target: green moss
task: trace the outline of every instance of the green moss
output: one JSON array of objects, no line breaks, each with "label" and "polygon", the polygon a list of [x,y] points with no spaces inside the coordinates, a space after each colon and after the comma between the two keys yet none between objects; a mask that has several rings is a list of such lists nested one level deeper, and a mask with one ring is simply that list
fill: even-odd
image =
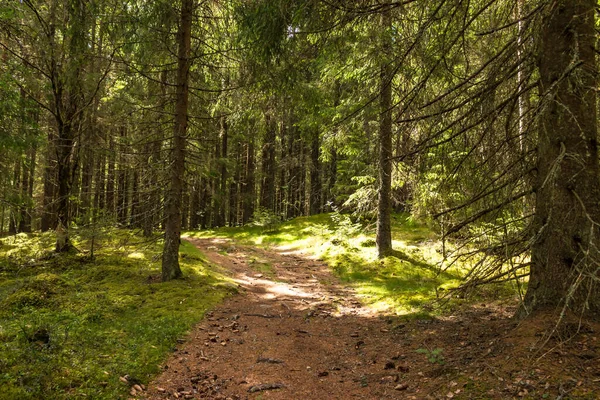
[{"label": "green moss", "polygon": [[[311,252],[315,256],[325,260],[342,280],[356,289],[363,302],[379,309],[394,312],[400,315],[412,315],[421,316],[442,311],[436,302],[441,288],[445,291],[459,285],[467,267],[457,263],[447,271],[440,268],[442,260],[441,252],[442,246],[435,233],[425,225],[415,221],[406,214],[395,214],[392,218],[393,254],[381,260],[376,257],[374,226],[364,226],[360,229],[353,229],[357,226],[346,216],[337,213],[302,217],[281,223],[274,232],[266,233],[255,227],[231,228],[224,228],[212,231],[194,232],[187,233],[193,237],[225,237],[246,244],[290,250],[299,250]],[[500,288],[505,296],[515,295],[513,291]],[[452,308],[457,299],[444,304],[445,309]],[[494,289],[494,294],[498,294],[498,289]]]},{"label": "green moss", "polygon": [[[128,374],[146,383],[158,371],[159,365],[185,333],[202,318],[206,311],[220,301],[228,292],[224,278],[213,271],[201,253],[189,243],[183,242],[181,248],[181,265],[185,278],[167,283],[159,283],[161,240],[148,241],[128,231],[110,231],[96,243],[96,258],[92,262],[87,255],[48,256],[48,247],[53,243],[48,235],[18,236],[4,239],[0,252],[0,343],[0,383],[2,399],[67,399],[81,397],[100,399],[127,398],[127,387],[119,382],[119,376]],[[90,243],[75,236],[76,247],[85,252]],[[36,332],[47,332],[48,342],[36,340]]]}]

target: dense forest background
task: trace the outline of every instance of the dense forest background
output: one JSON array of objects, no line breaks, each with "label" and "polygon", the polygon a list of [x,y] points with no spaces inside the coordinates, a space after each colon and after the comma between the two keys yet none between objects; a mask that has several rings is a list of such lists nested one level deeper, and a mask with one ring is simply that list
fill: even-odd
[{"label": "dense forest background", "polygon": [[447,260],[474,259],[465,286],[530,277],[525,310],[566,304],[578,310],[598,310],[598,231],[600,190],[596,118],[596,4],[593,0],[263,1],[168,1],[25,0],[0,2],[0,233],[56,230],[56,252],[70,251],[69,233],[73,228],[97,231],[109,225],[139,230],[148,236],[164,229],[163,280],[180,277],[177,253],[181,231],[275,221],[332,211],[351,212],[356,219],[376,223],[378,251],[382,257],[392,252],[390,217],[391,210],[407,212],[457,243]]}]

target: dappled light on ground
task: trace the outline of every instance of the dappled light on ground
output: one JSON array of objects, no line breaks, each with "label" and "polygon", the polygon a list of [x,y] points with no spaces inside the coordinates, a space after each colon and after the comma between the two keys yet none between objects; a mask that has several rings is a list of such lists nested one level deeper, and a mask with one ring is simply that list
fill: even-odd
[{"label": "dappled light on ground", "polygon": [[[279,247],[257,248],[230,240],[189,239],[206,253],[207,259],[230,272],[231,279],[238,284],[240,293],[213,310],[164,365],[162,375],[150,385],[147,395],[151,400],[178,397],[221,399],[303,399],[307,400],[336,399],[460,399],[555,398],[568,390],[574,398],[597,399],[593,374],[600,372],[593,356],[598,347],[593,334],[600,325],[586,325],[584,334],[575,337],[581,349],[568,356],[561,342],[553,339],[554,351],[540,361],[533,351],[543,340],[537,335],[547,327],[538,321],[520,325],[512,319],[517,303],[505,300],[465,305],[460,311],[433,316],[423,312],[430,294],[418,289],[431,279],[418,272],[419,264],[398,282],[388,282],[390,275],[366,275],[363,290],[372,292],[369,297],[362,296],[356,285],[332,275],[329,267],[321,261],[307,258],[298,250],[290,252]],[[373,293],[382,292],[383,299],[390,295],[387,288],[403,287],[414,293],[402,300],[406,306],[412,304],[414,311],[401,316],[389,312],[390,308],[373,301]],[[570,381],[582,368],[586,369],[585,378]],[[385,261],[379,268],[387,268]]]}]

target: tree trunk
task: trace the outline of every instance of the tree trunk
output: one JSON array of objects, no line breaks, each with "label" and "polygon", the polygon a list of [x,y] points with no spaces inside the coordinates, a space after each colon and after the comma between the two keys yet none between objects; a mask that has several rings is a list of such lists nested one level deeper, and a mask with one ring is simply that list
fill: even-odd
[{"label": "tree trunk", "polygon": [[242,224],[248,223],[252,217],[254,212],[255,196],[255,191],[254,187],[255,183],[254,176],[254,170],[255,166],[254,157],[254,138],[251,136],[247,145],[246,150],[245,164],[244,179],[241,186],[243,204],[242,219]]},{"label": "tree trunk", "polygon": [[139,174],[138,169],[135,169],[133,173],[131,189],[130,225],[134,228],[138,229],[143,227],[142,222],[141,216],[142,212],[140,191],[141,184],[141,180]]},{"label": "tree trunk", "polygon": [[57,150],[58,187],[57,200],[57,225],[56,229],[57,237],[55,248],[56,252],[67,252],[71,247],[69,236],[70,212],[70,199],[72,184],[74,164],[72,158],[74,155],[74,132],[70,122],[60,124],[56,146]]},{"label": "tree trunk", "polygon": [[228,205],[227,186],[228,173],[227,168],[228,146],[228,142],[229,128],[226,116],[221,116],[220,121],[221,145],[220,176],[220,188],[219,193],[221,200],[220,199],[221,206],[219,210],[219,217],[222,226],[226,225],[226,210]]},{"label": "tree trunk", "polygon": [[46,232],[50,230],[55,229],[56,225],[55,200],[56,186],[56,152],[54,148],[54,131],[50,127],[48,135],[44,173],[43,201],[43,207],[41,221],[41,228],[42,232]]},{"label": "tree trunk", "polygon": [[219,179],[218,172],[220,160],[220,143],[217,137],[215,144],[212,162],[210,184],[210,198],[212,199],[211,210],[211,214],[212,218],[211,221],[210,226],[214,228],[215,227],[221,226],[219,211],[220,207]]},{"label": "tree trunk", "polygon": [[[377,224],[376,243],[379,257],[383,257],[391,253],[392,249],[391,224],[391,192],[392,170],[392,123],[391,114],[392,86],[393,73],[392,66],[385,61],[381,66],[380,79],[380,109],[379,144],[379,180]],[[382,13],[382,25],[385,30],[389,29],[391,24],[391,17],[389,11]],[[389,56],[390,46],[387,39],[384,39],[383,46],[384,54]]]},{"label": "tree trunk", "polygon": [[28,161],[23,163],[23,175],[21,191],[21,195],[24,202],[21,209],[21,215],[19,223],[19,232],[32,232],[33,197],[34,179],[36,157],[36,149],[35,145],[29,150]]},{"label": "tree trunk", "polygon": [[260,207],[273,212],[275,188],[275,153],[276,123],[268,111],[265,115],[266,132],[263,144],[261,159],[262,159],[262,167]]},{"label": "tree trunk", "polygon": [[200,218],[201,229],[207,229],[210,221],[211,214],[211,210],[210,206],[211,202],[210,189],[210,180],[205,177],[200,180],[200,202],[199,207],[201,211],[201,220]]},{"label": "tree trunk", "polygon": [[288,154],[289,170],[287,186],[288,186],[288,192],[287,196],[288,200],[288,208],[286,217],[289,219],[296,217],[300,214],[300,182],[302,178],[300,175],[301,171],[301,167],[300,166],[302,149],[301,144],[301,140],[298,133],[298,127],[294,125],[294,123],[290,121],[288,141]]},{"label": "tree trunk", "polygon": [[600,240],[600,169],[598,160],[596,96],[595,25],[595,0],[552,0],[547,7],[540,35],[539,65],[541,94],[545,104],[540,121],[538,145],[538,175],[535,187],[536,197],[534,223],[536,238],[532,248],[529,286],[525,298],[525,308],[528,312],[565,306],[577,312],[600,312],[600,294],[597,274]]},{"label": "tree trunk", "polygon": [[[327,171],[328,175],[327,190],[327,202],[332,204],[332,206],[336,206],[334,189],[336,185],[337,181],[337,169],[338,153],[335,147],[330,150],[328,167]],[[328,207],[325,211],[331,211]]]},{"label": "tree trunk", "polygon": [[79,197],[81,206],[80,207],[80,212],[84,223],[89,222],[89,216],[92,196],[91,195],[91,188],[93,176],[94,158],[93,149],[94,143],[94,139],[95,122],[90,115],[87,119],[86,124],[88,125],[83,136],[82,150],[81,177],[80,193]]},{"label": "tree trunk", "polygon": [[199,228],[200,224],[200,196],[201,190],[200,185],[200,181],[198,177],[194,177],[192,183],[190,190],[190,194],[191,198],[190,203],[190,229],[195,230]]},{"label": "tree trunk", "polygon": [[287,193],[287,178],[286,180],[288,169],[285,164],[290,161],[286,154],[287,150],[286,142],[287,138],[287,128],[285,114],[284,117],[280,124],[280,141],[279,158],[280,162],[279,169],[278,196],[276,205],[277,207],[277,214],[281,216],[287,216],[288,202],[286,197]]},{"label": "tree trunk", "polygon": [[194,0],[181,0],[181,17],[178,35],[178,68],[173,149],[170,171],[170,187],[167,195],[165,209],[165,239],[162,262],[162,280],[167,281],[181,277],[182,273],[179,264],[178,252],[180,243],[181,225],[181,206],[183,183],[183,176],[185,172],[185,155],[188,103],[188,86],[190,63],[191,31]]},{"label": "tree trunk", "polygon": [[311,158],[310,181],[310,214],[313,215],[318,214],[322,212],[322,185],[321,174],[320,151],[320,137],[318,129],[315,128],[313,134],[311,145]]},{"label": "tree trunk", "polygon": [[180,210],[181,208],[181,230],[188,230],[189,217],[190,203],[190,192],[189,194],[190,189],[188,184],[184,180],[183,184],[182,193],[182,200]]},{"label": "tree trunk", "polygon": [[127,134],[127,128],[123,125],[120,129],[120,140],[116,150],[118,155],[117,178],[116,204],[117,216],[117,222],[123,227],[127,225],[127,217],[128,175],[127,157],[124,153],[125,145]]},{"label": "tree trunk", "polygon": [[96,164],[94,174],[95,187],[94,188],[94,213],[97,213],[98,210],[105,208],[105,203],[106,195],[105,191],[106,171],[106,158],[105,151],[102,151],[96,158]]},{"label": "tree trunk", "polygon": [[9,230],[9,234],[13,235],[19,232],[19,225],[21,203],[22,199],[20,195],[21,191],[21,164],[22,162],[20,158],[17,158],[14,163],[13,177],[12,184],[12,192],[13,204],[11,208],[10,217]]},{"label": "tree trunk", "polygon": [[113,136],[109,134],[109,142],[108,163],[107,167],[106,190],[106,197],[105,195],[106,202],[105,206],[108,213],[113,216],[115,212],[115,166],[116,152],[114,140]]}]

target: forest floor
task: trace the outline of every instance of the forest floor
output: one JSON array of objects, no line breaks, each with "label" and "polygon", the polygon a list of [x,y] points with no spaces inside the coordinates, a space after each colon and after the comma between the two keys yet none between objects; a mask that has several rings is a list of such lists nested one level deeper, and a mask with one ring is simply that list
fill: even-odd
[{"label": "forest floor", "polygon": [[532,399],[600,399],[599,324],[569,320],[554,329],[555,318],[550,315],[518,322],[511,318],[517,305],[490,302],[466,305],[450,313],[434,317],[404,318],[377,310],[362,302],[351,285],[337,278],[326,264],[306,251],[286,251],[275,246],[261,247],[242,244],[229,238],[190,239],[206,256],[211,263],[218,266],[239,285],[239,293],[230,297],[206,315],[163,365],[161,373],[140,396],[152,399],[495,399],[525,398]]}]

